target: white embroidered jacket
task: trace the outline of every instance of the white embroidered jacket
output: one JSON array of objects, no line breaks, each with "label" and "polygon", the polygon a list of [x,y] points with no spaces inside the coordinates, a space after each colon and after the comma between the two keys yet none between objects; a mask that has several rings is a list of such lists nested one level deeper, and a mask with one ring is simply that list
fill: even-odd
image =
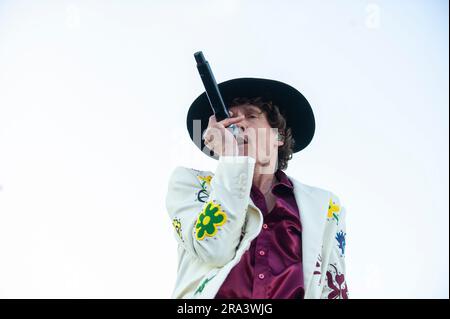
[{"label": "white embroidered jacket", "polygon": [[[166,207],[173,224],[175,237],[178,243],[178,266],[176,284],[171,298],[214,298],[231,269],[238,263],[242,255],[250,246],[251,241],[259,234],[263,223],[263,214],[250,198],[255,160],[248,156],[221,156],[215,173],[178,166],[170,177],[166,199]],[[345,225],[345,208],[341,205],[338,197],[329,191],[304,184],[289,176],[294,186],[294,194],[299,208],[302,227],[302,243],[305,298],[347,298],[348,292],[345,280],[345,264],[344,259],[346,230]]]}]

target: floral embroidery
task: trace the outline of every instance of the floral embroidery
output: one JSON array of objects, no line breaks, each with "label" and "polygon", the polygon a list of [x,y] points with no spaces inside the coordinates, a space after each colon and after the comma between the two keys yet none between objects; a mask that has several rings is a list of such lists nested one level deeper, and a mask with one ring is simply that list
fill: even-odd
[{"label": "floral embroidery", "polygon": [[213,275],[213,276],[204,280],[197,289],[194,294],[194,295],[198,293],[201,293],[205,287],[207,283],[213,279],[216,275]]},{"label": "floral embroidery", "polygon": [[340,206],[330,199],[327,216],[327,218],[331,218],[335,219],[337,223],[339,222],[339,218]]},{"label": "floral embroidery", "polygon": [[182,241],[184,241],[182,237],[182,233],[181,222],[179,218],[174,218],[172,222],[173,225],[177,233],[177,234]]},{"label": "floral embroidery", "polygon": [[344,256],[346,243],[346,238],[345,240],[346,233],[345,233],[342,231],[341,231],[337,233],[335,239],[336,239],[338,243],[339,249],[341,249],[341,255]]},{"label": "floral embroidery", "polygon": [[315,268],[316,267],[314,272],[313,275],[320,275],[321,273],[321,269],[322,257],[320,253],[316,262]]},{"label": "floral embroidery", "polygon": [[332,290],[330,292],[328,295],[328,299],[348,299],[348,292],[347,285],[345,281],[345,277],[344,274],[339,273],[336,267],[332,264],[330,264],[334,269],[334,273],[330,272],[332,271],[327,271],[326,275],[328,287]]},{"label": "floral embroidery", "polygon": [[207,183],[209,186],[212,178],[212,176],[210,175],[206,175],[208,176],[199,176],[197,177],[201,180],[200,181],[204,182],[201,184]]},{"label": "floral embroidery", "polygon": [[206,187],[206,185],[210,186],[211,181],[212,177],[211,175],[206,175],[208,176],[197,176],[198,178],[201,182],[201,189],[197,194],[197,200],[204,203],[208,197],[209,196]]},{"label": "floral embroidery", "polygon": [[227,220],[227,216],[225,212],[221,210],[220,204],[216,204],[210,201],[199,215],[197,221],[195,228],[196,228],[196,236],[197,240],[204,240],[205,236],[212,237],[216,235],[217,231],[217,226],[223,225]]}]

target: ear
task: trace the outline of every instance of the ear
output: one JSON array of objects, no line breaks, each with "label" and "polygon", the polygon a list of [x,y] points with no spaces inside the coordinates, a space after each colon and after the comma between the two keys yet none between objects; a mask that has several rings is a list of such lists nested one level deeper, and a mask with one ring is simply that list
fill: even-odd
[{"label": "ear", "polygon": [[279,132],[278,131],[277,138],[277,143],[278,147],[283,146],[284,144],[284,136]]}]

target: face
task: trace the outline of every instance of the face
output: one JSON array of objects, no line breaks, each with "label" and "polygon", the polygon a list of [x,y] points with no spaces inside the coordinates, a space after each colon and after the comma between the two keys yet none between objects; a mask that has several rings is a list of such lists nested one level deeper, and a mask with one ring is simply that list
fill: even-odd
[{"label": "face", "polygon": [[270,170],[275,166],[278,156],[278,147],[284,144],[283,142],[278,140],[278,129],[270,126],[265,113],[261,111],[258,107],[250,104],[244,104],[228,108],[233,113],[230,117],[236,117],[242,115],[246,116],[243,120],[237,123],[236,125],[241,128],[241,136],[246,142],[242,142],[242,139],[238,139],[239,145],[239,155],[252,156],[260,166],[266,167]]}]

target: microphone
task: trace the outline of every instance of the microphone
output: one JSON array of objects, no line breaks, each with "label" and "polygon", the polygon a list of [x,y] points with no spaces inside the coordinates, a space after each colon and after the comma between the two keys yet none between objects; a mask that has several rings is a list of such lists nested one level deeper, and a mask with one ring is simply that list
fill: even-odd
[{"label": "microphone", "polygon": [[[226,107],[212,71],[208,62],[203,55],[202,51],[199,51],[193,54],[197,63],[197,68],[205,88],[206,94],[212,109],[217,121],[221,121],[225,119],[231,117]],[[234,124],[232,124],[227,127],[236,138],[239,134],[239,128]]]}]

